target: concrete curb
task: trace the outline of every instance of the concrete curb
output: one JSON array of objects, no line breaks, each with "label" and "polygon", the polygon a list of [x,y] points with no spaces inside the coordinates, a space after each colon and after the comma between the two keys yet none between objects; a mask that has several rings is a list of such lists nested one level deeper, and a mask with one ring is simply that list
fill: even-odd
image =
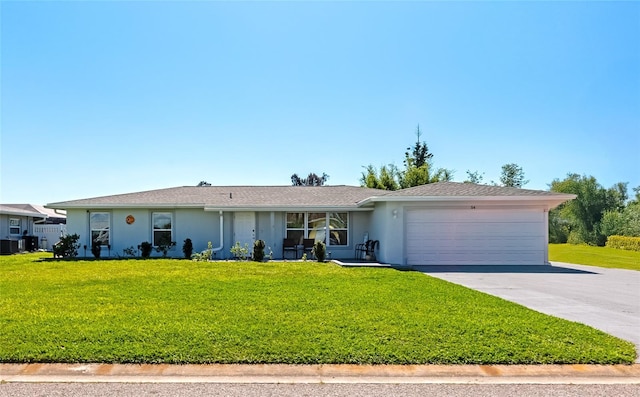
[{"label": "concrete curb", "polygon": [[208,365],[127,364],[0,364],[0,382],[129,383],[441,383],[464,384],[640,384],[640,365],[461,365],[457,366],[439,365],[296,365],[271,364],[259,365],[212,364]]}]

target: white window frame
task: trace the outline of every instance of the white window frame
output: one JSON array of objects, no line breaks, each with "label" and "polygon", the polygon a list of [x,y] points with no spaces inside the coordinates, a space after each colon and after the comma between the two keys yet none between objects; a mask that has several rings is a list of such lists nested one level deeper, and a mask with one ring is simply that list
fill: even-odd
[{"label": "white window frame", "polygon": [[[288,231],[303,231],[303,238],[309,238],[309,233],[317,229],[309,227],[309,214],[324,214],[325,218],[325,227],[323,228],[324,238],[322,241],[328,246],[341,247],[347,247],[350,243],[350,212],[346,211],[333,211],[329,212],[315,211],[311,211],[307,212],[303,211],[291,211],[285,213],[285,238],[288,234]],[[332,245],[330,239],[327,239],[327,234],[326,230],[330,225],[331,215],[336,213],[345,214],[346,218],[347,227],[335,229],[337,231],[345,231],[347,239],[346,244]],[[304,214],[303,228],[288,228],[288,214]]]},{"label": "white window frame", "polygon": [[[346,240],[347,240],[345,244],[333,245],[339,247],[344,247],[349,245],[350,241],[350,234],[349,230],[350,220],[350,213],[346,211],[335,211],[327,213],[327,226],[329,227],[330,233],[333,231],[346,231]],[[331,228],[331,214],[342,214],[345,213],[346,228]],[[331,245],[329,241],[328,245]]]},{"label": "white window frame", "polygon": [[[106,211],[91,211],[89,214],[89,229],[90,243],[93,244],[94,238],[94,232],[98,233],[98,237],[106,232],[107,238],[107,242],[101,241],[101,246],[107,246],[111,244],[111,213]],[[101,220],[102,224],[94,224],[93,216],[105,216],[107,221]],[[97,219],[94,223],[98,223]]]},{"label": "white window frame", "polygon": [[[163,211],[153,211],[151,218],[151,230],[152,236],[151,234],[152,245],[155,247],[159,247],[156,243],[156,232],[165,232],[169,231],[170,235],[169,242],[173,242],[174,232],[174,216],[173,212]],[[170,220],[170,228],[160,228],[156,229],[155,226],[156,220],[156,216],[168,216]]]},{"label": "white window frame", "polygon": [[[17,218],[9,218],[9,234],[14,235],[20,235],[22,231],[22,226],[21,228],[22,220],[23,219]],[[17,229],[17,232],[14,232],[15,229]]]}]

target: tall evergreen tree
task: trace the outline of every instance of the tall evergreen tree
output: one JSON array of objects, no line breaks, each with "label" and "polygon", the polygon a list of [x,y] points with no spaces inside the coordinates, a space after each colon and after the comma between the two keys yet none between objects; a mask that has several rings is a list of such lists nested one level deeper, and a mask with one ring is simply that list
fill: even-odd
[{"label": "tall evergreen tree", "polygon": [[371,165],[366,166],[365,171],[360,178],[361,186],[390,190],[394,190],[443,181],[449,181],[453,179],[453,170],[442,168],[434,169],[432,162],[433,154],[429,152],[427,144],[420,140],[422,133],[418,125],[416,129],[417,139],[412,149],[410,146],[405,153],[404,165],[404,169],[400,170],[394,165],[382,166],[379,171]]}]

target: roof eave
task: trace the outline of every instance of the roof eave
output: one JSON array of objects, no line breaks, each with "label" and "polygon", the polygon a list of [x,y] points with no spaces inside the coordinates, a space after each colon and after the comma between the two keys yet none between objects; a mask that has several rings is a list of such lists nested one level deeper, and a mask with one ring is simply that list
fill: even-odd
[{"label": "roof eave", "polygon": [[364,208],[356,206],[302,206],[298,205],[286,206],[233,206],[235,207],[226,206],[206,205],[204,208],[205,211],[241,212],[291,212],[295,211],[314,212],[335,212],[372,211],[374,207],[366,207]]},{"label": "roof eave", "polygon": [[187,209],[203,209],[206,211],[216,211],[235,212],[244,211],[249,212],[272,211],[277,212],[298,211],[316,211],[320,212],[345,211],[372,211],[373,207],[363,207],[355,205],[347,206],[325,206],[311,205],[307,206],[303,205],[279,206],[223,206],[211,204],[154,204],[152,203],[144,204],[83,204],[69,205],[62,203],[45,204],[45,208],[56,209],[178,209],[182,208]]},{"label": "roof eave", "polygon": [[150,208],[203,208],[205,204],[191,204],[169,203],[148,203],[138,204],[140,203],[132,204],[131,203],[125,204],[111,204],[105,203],[97,204],[76,204],[54,203],[44,205],[45,208],[54,209],[61,209],[65,210],[70,209],[127,209]]},{"label": "roof eave", "polygon": [[0,212],[2,215],[15,216],[31,217],[36,218],[42,218],[46,219],[49,215],[39,213],[31,212],[10,211],[2,211]]}]

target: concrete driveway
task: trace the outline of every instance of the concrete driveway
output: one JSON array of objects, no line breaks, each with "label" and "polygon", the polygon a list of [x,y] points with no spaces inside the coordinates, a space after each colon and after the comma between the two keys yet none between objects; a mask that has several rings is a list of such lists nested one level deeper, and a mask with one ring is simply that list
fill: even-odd
[{"label": "concrete driveway", "polygon": [[[540,312],[591,326],[623,339],[633,342],[636,346],[636,351],[640,353],[640,272],[636,271],[604,268],[553,262],[551,266],[417,266],[413,268],[423,273],[512,301]],[[640,357],[635,361],[640,363]]]}]

